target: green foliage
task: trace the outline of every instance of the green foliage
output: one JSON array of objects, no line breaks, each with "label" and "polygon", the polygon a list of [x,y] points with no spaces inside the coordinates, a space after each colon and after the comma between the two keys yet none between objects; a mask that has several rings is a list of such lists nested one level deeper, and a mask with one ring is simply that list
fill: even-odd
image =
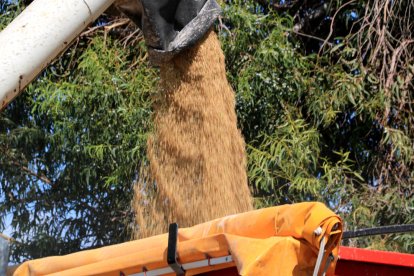
[{"label": "green foliage", "polygon": [[[346,1],[337,1],[325,11],[335,23],[322,19],[312,25],[319,33],[309,29],[305,35],[294,30],[300,22],[301,8],[272,9],[259,4],[267,1],[227,1],[223,23],[219,28],[227,62],[229,77],[237,93],[237,108],[240,126],[248,144],[249,162],[249,179],[258,207],[310,200],[321,200],[343,216],[347,229],[395,224],[412,223],[414,202],[412,190],[412,153],[413,145],[409,98],[413,91],[410,57],[400,56],[398,73],[387,75],[382,62],[366,63],[374,54],[381,55],[382,44],[377,44],[378,53],[371,52],[366,44],[377,43],[373,30],[358,27],[354,17],[380,15],[376,9],[382,5],[351,3],[341,10],[337,10]],[[409,251],[414,239],[406,234],[354,241],[356,245]],[[403,34],[395,33],[393,37],[400,37],[394,48],[406,46]],[[391,9],[392,16],[396,17],[401,7],[396,6]],[[387,91],[384,84],[387,79],[392,83]],[[404,26],[413,20],[405,17]],[[348,28],[340,24],[349,20]]]},{"label": "green foliage", "polygon": [[249,146],[249,178],[255,189],[262,191],[281,203],[299,201],[301,194],[315,194],[320,186],[321,182],[315,175],[317,161],[319,154],[318,134],[316,130],[306,125],[303,119],[292,120],[289,113],[282,120],[286,122],[277,127],[271,135],[263,134],[257,137],[261,144],[257,147]]},{"label": "green foliage", "polygon": [[120,37],[106,36],[101,32],[91,37],[83,37],[52,65],[15,101],[0,115],[0,222],[0,226],[11,218],[12,236],[16,241],[13,248],[14,261],[50,255],[70,253],[82,249],[130,240],[129,225],[133,219],[130,205],[133,193],[133,183],[139,176],[137,172],[141,163],[146,162],[145,151],[147,134],[151,127],[151,97],[157,78],[157,72],[148,66],[145,57],[146,50],[142,41],[137,40],[124,46]]},{"label": "green foliage", "polygon": [[0,4],[0,10],[1,14],[0,19],[0,31],[12,21],[14,17],[22,11],[22,6],[18,3],[13,3],[13,1],[1,1]]}]

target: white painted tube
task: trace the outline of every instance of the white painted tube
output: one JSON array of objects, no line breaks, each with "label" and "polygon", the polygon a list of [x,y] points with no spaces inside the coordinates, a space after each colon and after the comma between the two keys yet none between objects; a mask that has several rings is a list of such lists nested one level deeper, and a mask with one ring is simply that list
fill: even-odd
[{"label": "white painted tube", "polygon": [[66,49],[69,45],[83,30],[112,4],[115,0],[35,0],[12,22],[0,33],[0,111],[11,101],[49,64],[62,52]]}]

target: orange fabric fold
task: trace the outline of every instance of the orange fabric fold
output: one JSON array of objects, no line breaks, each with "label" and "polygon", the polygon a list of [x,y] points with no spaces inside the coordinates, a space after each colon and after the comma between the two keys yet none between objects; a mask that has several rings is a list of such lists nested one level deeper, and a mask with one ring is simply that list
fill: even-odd
[{"label": "orange fabric fold", "polygon": [[[309,275],[313,271],[322,238],[325,237],[327,242],[324,254],[323,268],[328,255],[332,253],[336,259],[331,265],[327,275],[333,274],[342,233],[342,220],[323,204],[315,202],[309,202],[268,208],[225,217],[188,228],[179,229],[178,260],[181,264],[230,255],[234,261],[229,263],[188,270],[186,275],[195,275],[199,273],[223,269],[235,265],[240,275]],[[19,266],[14,275],[18,276],[35,275],[118,275],[123,274],[128,275],[154,269],[164,268],[168,266],[166,258],[167,251],[168,235],[164,234],[149,238],[61,256],[50,257],[26,262]]]}]

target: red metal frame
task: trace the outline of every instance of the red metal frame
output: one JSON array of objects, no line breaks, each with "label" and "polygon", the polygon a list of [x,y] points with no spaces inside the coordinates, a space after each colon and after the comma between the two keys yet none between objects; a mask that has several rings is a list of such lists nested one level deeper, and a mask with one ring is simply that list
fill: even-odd
[{"label": "red metal frame", "polygon": [[354,276],[365,275],[392,276],[414,276],[414,254],[407,254],[374,250],[346,247],[340,247],[339,258],[336,268],[335,274],[339,276],[346,275],[350,275]]},{"label": "red metal frame", "polygon": [[[414,254],[404,254],[400,253],[356,248],[346,247],[340,247],[339,258],[336,268],[335,275],[340,276],[368,276],[372,275],[379,276],[414,276]],[[199,276],[235,276],[239,275],[235,267],[231,267],[223,270],[214,271],[203,274]]]}]

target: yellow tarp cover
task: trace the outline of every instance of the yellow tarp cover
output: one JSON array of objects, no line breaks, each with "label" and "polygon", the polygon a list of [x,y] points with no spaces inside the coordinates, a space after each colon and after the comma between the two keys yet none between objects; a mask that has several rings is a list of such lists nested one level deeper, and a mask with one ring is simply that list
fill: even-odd
[{"label": "yellow tarp cover", "polygon": [[[312,275],[321,241],[324,236],[327,242],[325,249],[325,257],[320,269],[325,267],[326,257],[331,251],[335,257],[335,261],[329,267],[328,275],[333,273],[342,233],[342,224],[341,219],[321,203],[311,202],[268,208],[230,216],[208,222],[189,228],[180,228],[178,234],[178,261],[182,264],[212,258],[225,256],[231,254],[234,262],[203,268],[187,270],[186,275],[193,275],[205,272],[236,266],[240,275]],[[26,262],[19,266],[13,275],[127,275],[167,267],[167,253],[168,233],[158,236],[76,253],[64,256],[50,257]]]}]

